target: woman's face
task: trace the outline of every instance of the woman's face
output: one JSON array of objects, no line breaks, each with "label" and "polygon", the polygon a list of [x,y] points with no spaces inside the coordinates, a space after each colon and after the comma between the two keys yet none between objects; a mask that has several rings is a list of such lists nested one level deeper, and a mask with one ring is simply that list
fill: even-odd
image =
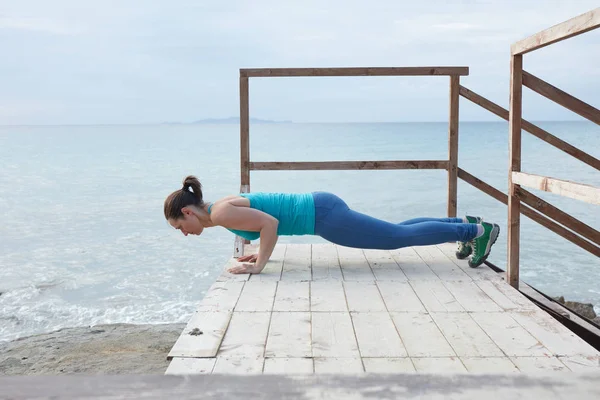
[{"label": "woman's face", "polygon": [[199,235],[203,232],[204,227],[200,221],[200,220],[192,210],[185,207],[182,211],[184,216],[175,220],[169,219],[169,224],[176,229],[180,230],[186,237],[188,234]]}]

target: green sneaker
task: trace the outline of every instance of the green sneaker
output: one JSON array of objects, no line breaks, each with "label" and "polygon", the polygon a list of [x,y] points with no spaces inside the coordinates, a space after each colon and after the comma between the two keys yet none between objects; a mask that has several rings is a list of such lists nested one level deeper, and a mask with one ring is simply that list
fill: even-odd
[{"label": "green sneaker", "polygon": [[[472,252],[472,250],[470,242],[457,242],[458,248],[455,254],[457,259],[466,259]],[[466,218],[469,223],[479,224],[483,222],[483,219],[480,217],[475,217],[466,215]]]},{"label": "green sneaker", "polygon": [[484,231],[483,235],[472,240],[471,244],[473,251],[473,255],[468,263],[471,268],[475,268],[482,264],[487,258],[490,252],[492,245],[496,242],[500,229],[499,225],[483,222]]}]

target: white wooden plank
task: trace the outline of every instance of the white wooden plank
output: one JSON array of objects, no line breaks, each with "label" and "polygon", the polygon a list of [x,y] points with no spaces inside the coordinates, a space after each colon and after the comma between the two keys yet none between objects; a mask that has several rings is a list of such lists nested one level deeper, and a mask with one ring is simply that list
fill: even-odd
[{"label": "white wooden plank", "polygon": [[341,281],[322,281],[314,282],[314,281],[310,283],[311,311],[327,312],[334,311],[348,311],[344,288]]},{"label": "white wooden plank", "polygon": [[505,355],[502,351],[471,317],[468,313],[430,313],[431,316],[446,339],[450,344],[458,356],[465,357],[499,357]]},{"label": "white wooden plank", "polygon": [[315,373],[320,374],[348,374],[363,373],[364,371],[361,359],[359,358],[314,358],[314,365]]},{"label": "white wooden plank", "polygon": [[466,274],[473,280],[479,281],[482,280],[489,280],[496,281],[501,279],[502,275],[497,273],[485,265],[482,265],[476,268],[469,267],[468,263],[468,259],[460,260],[456,258],[455,253],[458,247],[457,243],[444,243],[436,245],[448,259],[461,269]]},{"label": "white wooden plank", "polygon": [[545,29],[518,41],[511,45],[511,55],[522,55],[581,34],[597,28],[600,24],[600,10],[595,8]]},{"label": "white wooden plank", "polygon": [[380,250],[364,249],[363,253],[369,264],[377,281],[393,281],[406,282],[408,279],[404,273],[400,268],[388,250]]},{"label": "white wooden plank", "polygon": [[407,279],[403,272],[399,269],[380,268],[372,269],[374,276],[377,281],[391,281],[400,282],[407,281]]},{"label": "white wooden plank", "polygon": [[311,265],[311,244],[294,244],[292,245],[287,245],[285,257],[283,265],[283,271],[281,277],[281,281],[310,281],[312,276]]},{"label": "white wooden plank", "polygon": [[164,375],[184,375],[207,374],[211,374],[215,364],[216,358],[192,358],[175,357],[171,361]]},{"label": "white wooden plank", "polygon": [[490,312],[498,312],[503,310],[493,301],[472,281],[466,282],[455,282],[449,281],[443,283],[454,297],[463,307],[466,311],[473,312],[487,311]]},{"label": "white wooden plank", "polygon": [[472,313],[471,316],[477,323],[500,348],[508,356],[551,356],[551,352],[547,349],[535,338],[520,325],[508,314],[503,312],[498,313],[484,312],[479,313]]},{"label": "white wooden plank", "polygon": [[337,250],[335,245],[330,243],[323,244],[312,244],[312,280],[314,281],[328,279],[343,280],[341,269],[339,262]]},{"label": "white wooden plank", "polygon": [[343,284],[348,304],[348,308],[350,311],[361,312],[368,312],[387,311],[378,289],[374,282],[354,281],[345,281]]},{"label": "white wooden plank", "polygon": [[360,353],[362,357],[407,357],[407,352],[399,336],[395,326],[387,312],[351,313],[351,316]]},{"label": "white wooden plank", "polygon": [[404,373],[415,372],[415,368],[410,358],[363,358],[363,362],[366,373]]},{"label": "white wooden plank", "polygon": [[232,257],[227,261],[221,274],[216,280],[217,282],[222,281],[246,281],[250,279],[250,274],[232,274],[226,271],[230,268],[237,265],[237,260]]},{"label": "white wooden plank", "polygon": [[312,357],[311,336],[311,324],[309,312],[273,312],[271,318],[265,352],[265,357],[279,357],[283,358],[288,357],[295,358]]},{"label": "white wooden plank", "polygon": [[438,357],[455,356],[456,354],[435,323],[428,314],[416,313],[390,313],[404,345],[410,357]]},{"label": "white wooden plank", "polygon": [[229,327],[218,352],[218,356],[249,357],[263,357],[271,313],[267,312],[235,312],[232,317]]},{"label": "white wooden plank", "polygon": [[413,248],[415,251],[438,277],[443,281],[469,281],[472,279],[455,264],[447,258],[445,254],[435,246],[416,246]]},{"label": "white wooden plank", "polygon": [[309,294],[310,290],[310,286],[309,282],[294,282],[282,281],[278,283],[273,311],[285,311],[289,312],[302,311],[310,311],[310,298]]},{"label": "white wooden plank", "polygon": [[460,357],[463,363],[469,372],[478,373],[493,373],[520,372],[508,357]]},{"label": "white wooden plank", "polygon": [[420,281],[425,280],[438,280],[438,277],[429,267],[415,251],[411,246],[390,251],[390,253],[401,269],[407,277],[409,281],[418,280]]},{"label": "white wooden plank", "polygon": [[336,246],[338,252],[339,260],[343,276],[345,281],[374,281],[375,277],[361,249],[352,248],[341,246]]},{"label": "white wooden plank", "polygon": [[360,357],[354,331],[349,313],[345,312],[337,312],[333,313],[321,312],[311,312],[312,325],[313,356],[326,358],[337,357],[345,358],[352,357]]},{"label": "white wooden plank", "polygon": [[[275,247],[272,254],[264,268],[262,272],[258,274],[251,275],[250,280],[253,281],[279,281],[281,277],[286,250],[287,245],[278,243]],[[254,251],[246,252],[243,254],[255,254],[258,252],[258,248]]]},{"label": "white wooden plank", "polygon": [[415,367],[417,372],[432,373],[453,373],[468,372],[458,357],[446,357],[444,358],[413,358],[412,361]]},{"label": "white wooden plank", "polygon": [[465,311],[461,305],[448,290],[440,280],[432,280],[424,281],[416,280],[409,282],[415,292],[425,307],[429,312],[461,312]]},{"label": "white wooden plank", "polygon": [[476,285],[503,310],[518,310],[520,307],[508,297],[505,293],[501,292],[498,288],[493,282],[489,281],[476,281]]},{"label": "white wooden plank", "polygon": [[272,310],[277,284],[277,282],[265,281],[247,281],[245,284],[235,309],[236,313],[238,311],[266,312]]},{"label": "white wooden plank", "polygon": [[242,291],[245,282],[235,281],[217,281],[209,289],[197,310],[198,312],[205,311],[233,311]]},{"label": "white wooden plank", "polygon": [[518,310],[536,310],[539,308],[520,292],[516,289],[511,286],[504,280],[498,280],[496,281],[492,281],[492,284],[513,303],[518,306]]},{"label": "white wooden plank", "polygon": [[523,372],[560,371],[570,371],[558,358],[554,357],[511,357],[512,362],[516,365],[519,370]]},{"label": "white wooden plank", "polygon": [[[600,205],[600,188],[595,186],[582,183],[563,180],[551,177],[515,171],[511,174],[513,183],[518,185],[548,192],[593,204]],[[542,89],[537,85],[542,85],[547,87],[544,82],[525,72],[525,82],[532,83],[529,87],[537,91],[536,88]],[[562,96],[555,93],[552,97],[556,99],[560,99],[567,94],[563,92]],[[579,103],[579,107],[572,109],[577,112],[582,103]],[[572,102],[578,100],[571,98]],[[596,116],[595,121],[599,120]],[[533,84],[534,81],[538,84]]]},{"label": "white wooden plank", "polygon": [[282,374],[286,375],[297,374],[310,374],[314,373],[313,358],[266,358],[264,365],[264,374]]},{"label": "white wooden plank", "polygon": [[224,374],[247,375],[263,374],[264,358],[260,357],[231,357],[225,356],[223,357],[219,356],[216,362],[213,370],[213,374]]},{"label": "white wooden plank", "polygon": [[377,284],[388,311],[393,312],[426,312],[425,308],[413,289],[408,282],[392,282],[378,281]]},{"label": "white wooden plank", "polygon": [[573,372],[594,372],[596,373],[600,371],[600,357],[594,356],[569,356],[565,357],[559,357],[559,360],[565,365]]},{"label": "white wooden plank", "polygon": [[541,310],[526,312],[511,312],[510,315],[524,328],[540,341],[548,349],[555,355],[562,356],[574,356],[578,355],[589,356],[600,356],[600,353],[594,348],[552,317]]},{"label": "white wooden plank", "polygon": [[229,312],[219,311],[217,312],[196,312],[188,322],[182,333],[173,346],[168,355],[169,358],[174,357],[215,357],[229,324],[232,314]]}]

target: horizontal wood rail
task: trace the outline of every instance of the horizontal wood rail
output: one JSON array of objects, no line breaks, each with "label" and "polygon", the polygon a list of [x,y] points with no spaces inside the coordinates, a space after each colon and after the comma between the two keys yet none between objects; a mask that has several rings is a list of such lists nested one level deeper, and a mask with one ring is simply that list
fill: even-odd
[{"label": "horizontal wood rail", "polygon": [[593,10],[556,25],[515,43],[511,47],[511,51],[513,55],[518,55],[527,53],[557,42],[586,32],[594,29],[600,27],[600,7]]},{"label": "horizontal wood rail", "polygon": [[[571,242],[594,255],[600,257],[600,247],[593,244],[557,223],[553,221],[527,205],[521,203],[520,212],[527,217]],[[478,189],[506,205],[508,204],[508,196],[502,192],[490,185],[470,174],[459,167],[458,173],[458,177]]]},{"label": "horizontal wood rail", "polygon": [[[540,176],[522,173],[521,168],[521,131],[525,126],[522,116],[522,91],[524,86],[595,123],[600,125],[600,111],[592,106],[523,70],[523,54],[600,27],[600,7],[554,26],[511,45],[510,68],[509,120],[508,230],[507,239],[508,256],[507,265],[507,281],[517,289],[519,281],[520,235],[520,215],[529,207],[520,204],[523,196],[533,201],[527,192],[521,191],[520,185],[536,188],[596,204],[600,204],[600,189],[591,186]],[[584,245],[579,246],[589,250],[598,255],[598,247],[576,236]],[[598,161],[586,154],[588,164]],[[556,215],[564,220],[566,214]],[[546,207],[546,211],[553,212],[554,210]],[[559,143],[554,140],[559,148]],[[564,144],[562,149],[566,151]]]},{"label": "horizontal wood rail", "polygon": [[579,183],[543,176],[520,172],[512,172],[512,180],[514,184],[520,185],[549,192],[563,196],[568,197],[590,203],[600,205],[600,188],[590,185]]},{"label": "horizontal wood rail", "polygon": [[[250,191],[250,171],[287,170],[379,170],[420,169],[441,169],[446,170],[448,175],[447,212],[448,217],[455,217],[457,208],[457,184],[459,113],[459,98],[460,76],[469,75],[469,67],[444,66],[428,67],[352,67],[330,68],[271,68],[239,69],[240,107],[240,156],[241,192]],[[342,161],[288,162],[253,162],[250,157],[249,88],[249,79],[257,77],[358,77],[362,76],[449,76],[449,114],[448,137],[448,160]],[[238,257],[244,248],[243,244],[248,243],[237,237],[233,255]]]},{"label": "horizontal wood rail", "polygon": [[437,67],[373,67],[359,68],[353,67],[331,68],[272,68],[250,69],[240,69],[240,77],[315,77],[320,76],[324,77],[343,76],[430,76],[434,75],[445,76],[465,76],[469,74],[469,67]]},{"label": "horizontal wood rail", "polygon": [[577,233],[583,236],[594,243],[600,246],[600,232],[586,224],[566,213],[547,202],[530,192],[521,187],[516,187],[515,191],[520,200],[540,212]]},{"label": "horizontal wood rail", "polygon": [[448,160],[409,160],[407,161],[330,161],[308,162],[250,162],[250,170],[260,170],[264,171],[269,170],[380,170],[403,169],[448,169]]},{"label": "horizontal wood rail", "polygon": [[593,122],[600,125],[600,110],[590,105],[546,82],[539,78],[523,70],[522,82],[524,86],[568,109]]},{"label": "horizontal wood rail", "polygon": [[[589,165],[600,171],[600,160],[555,136],[541,128],[525,120],[522,120],[522,129],[530,133],[538,138]],[[483,108],[508,121],[509,117],[509,111],[478,94],[462,86],[460,88],[460,95]]]}]

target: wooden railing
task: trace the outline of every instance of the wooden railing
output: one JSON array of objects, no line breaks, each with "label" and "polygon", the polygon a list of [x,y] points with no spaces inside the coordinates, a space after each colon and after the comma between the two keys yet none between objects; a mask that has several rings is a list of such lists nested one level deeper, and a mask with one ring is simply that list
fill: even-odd
[{"label": "wooden railing", "polygon": [[[523,85],[595,123],[600,125],[600,110],[570,95],[523,70],[523,55],[543,47],[600,27],[600,7],[589,12],[552,27],[513,44],[511,48],[509,130],[509,158],[508,231],[508,247],[507,280],[513,287],[518,287],[519,279],[520,223],[521,200],[545,215],[554,218],[561,216],[563,225],[577,232],[591,241],[582,246],[600,257],[600,233],[584,224],[580,221],[563,213],[558,215],[555,208],[550,207],[536,196],[521,187],[525,186],[535,188],[561,195],[565,195],[600,205],[600,189],[590,186],[552,178],[523,173],[521,169],[521,131],[523,127],[522,112],[522,89]],[[594,163],[597,169],[597,159]]]},{"label": "wooden railing", "polygon": [[[240,122],[241,182],[240,193],[246,193],[250,192],[250,171],[255,170],[377,170],[402,169],[443,169],[448,171],[447,216],[452,217],[456,216],[457,206],[458,150],[459,96],[460,76],[468,75],[469,71],[468,67],[379,67],[377,68],[288,68],[266,69],[240,69]],[[448,160],[442,160],[346,161],[294,162],[254,162],[250,161],[249,140],[249,78],[270,77],[335,77],[361,76],[449,76],[450,80],[448,144]],[[240,237],[236,237],[234,252],[235,257],[242,255],[246,241]]]},{"label": "wooden railing", "polygon": [[[565,213],[519,186],[516,191],[521,201],[527,205],[521,204],[521,213],[589,252],[600,257],[600,248],[596,245],[600,244],[600,235],[598,231]],[[522,129],[530,133],[549,144],[582,161],[600,171],[600,160],[562,140],[526,120],[522,120]],[[460,95],[487,110],[508,121],[509,117],[509,111],[478,94],[462,86],[460,86]],[[508,206],[508,196],[504,193],[465,171],[459,167],[458,177],[468,183]],[[582,193],[569,186],[568,196],[573,198],[589,196],[589,193]],[[582,185],[592,192],[598,189],[588,185]],[[590,241],[584,239],[561,225],[566,226]],[[556,180],[550,178],[548,185],[554,185]],[[543,215],[551,216],[557,223]]]},{"label": "wooden railing", "polygon": [[[600,171],[600,160],[522,118],[522,89],[523,85],[597,124],[600,124],[600,110],[522,70],[523,54],[599,27],[600,23],[600,8],[598,8],[511,45],[510,111],[505,109],[470,90],[460,85],[460,76],[468,75],[468,67],[345,68],[252,69],[240,69],[240,96],[241,192],[250,192],[250,170],[349,170],[372,169],[446,169],[448,173],[447,213],[449,217],[456,216],[457,200],[457,177],[461,179],[508,206],[508,248],[507,281],[517,289],[519,284],[519,245],[521,213],[596,256],[600,257],[600,232],[557,208],[526,190],[522,186],[535,188],[595,204],[600,204],[600,188],[553,178],[521,172],[521,129],[525,130],[538,138]],[[249,151],[249,108],[248,77],[345,76],[403,76],[431,75],[450,75],[450,102],[448,138],[448,160],[390,161],[333,161],[311,162],[251,162]],[[459,95],[467,99],[509,122],[509,155],[510,159],[508,195],[458,167],[458,149]],[[243,253],[243,239],[236,237],[235,253],[237,257]]]}]

